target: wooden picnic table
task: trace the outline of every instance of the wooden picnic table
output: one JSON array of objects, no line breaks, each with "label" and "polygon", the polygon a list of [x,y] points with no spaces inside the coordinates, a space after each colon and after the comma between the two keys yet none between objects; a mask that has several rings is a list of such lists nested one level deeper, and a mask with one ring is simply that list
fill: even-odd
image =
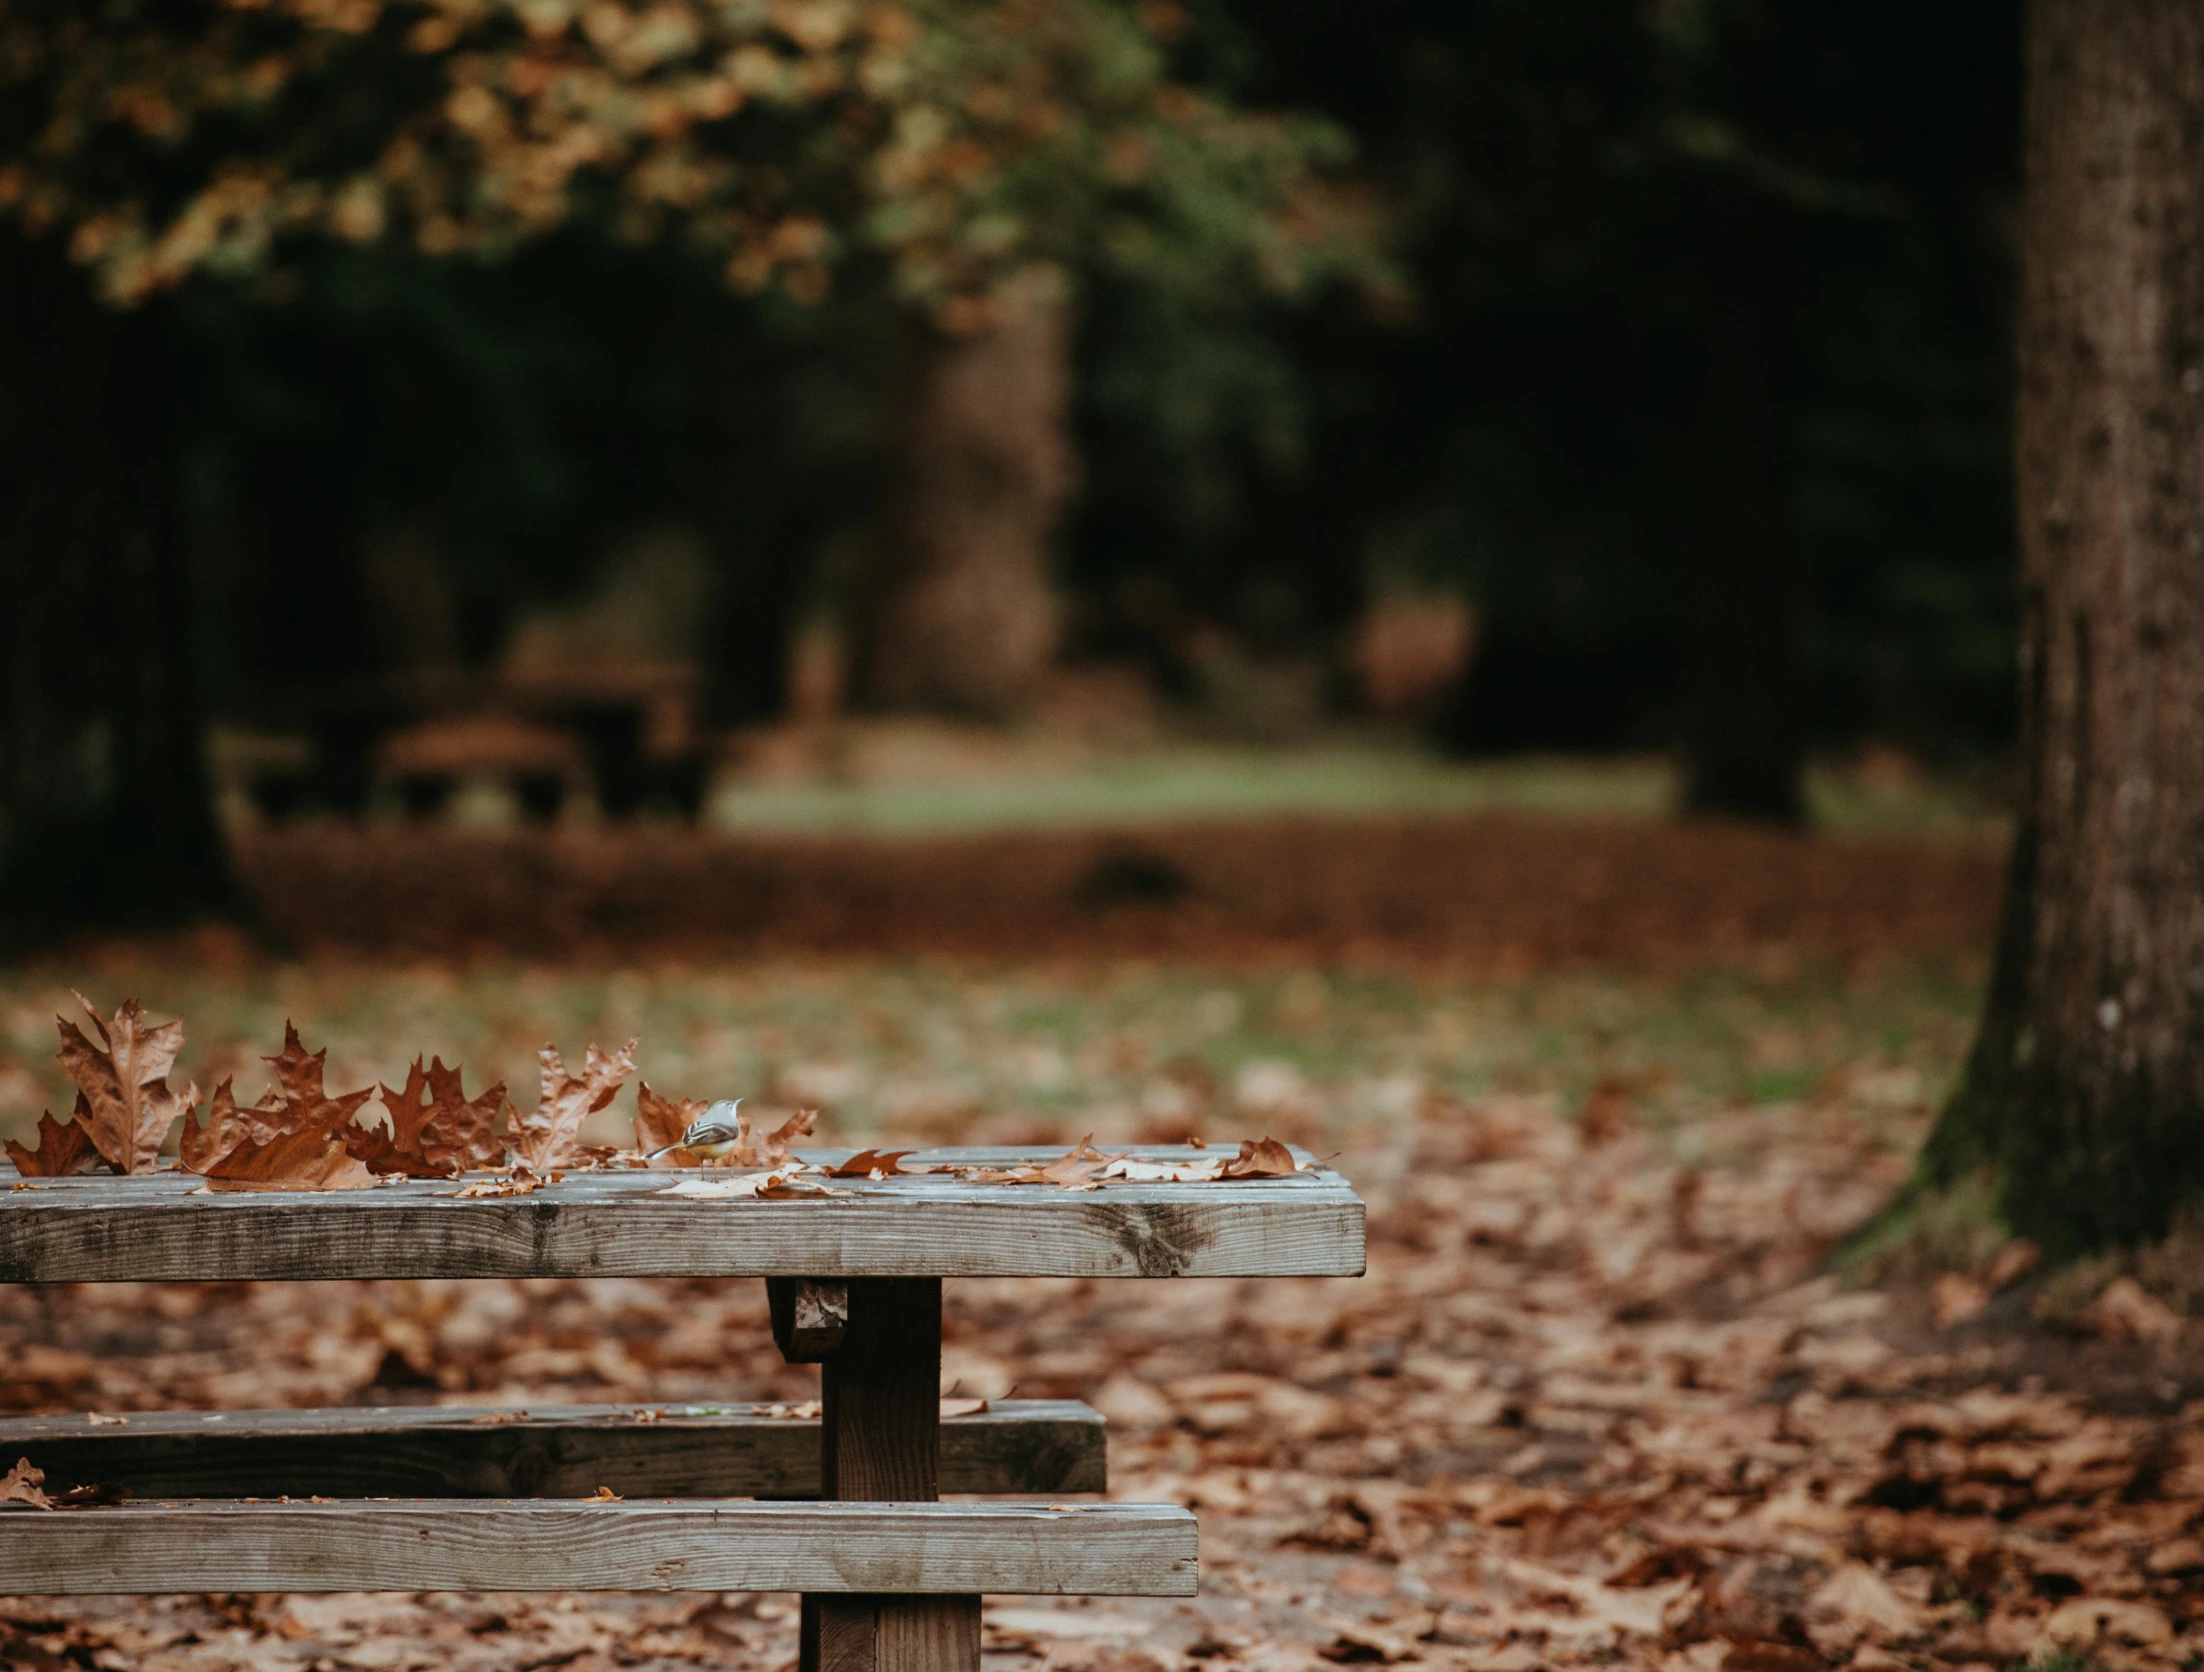
[{"label": "wooden picnic table", "polygon": [[[524,1412],[342,1410],[0,1420],[0,1469],[27,1455],[63,1487],[97,1480],[135,1493],[121,1505],[53,1512],[0,1508],[0,1595],[185,1591],[725,1589],[801,1591],[803,1672],[977,1672],[980,1593],[1192,1595],[1197,1581],[1194,1518],[1179,1505],[939,1501],[941,1492],[1089,1493],[1103,1486],[1100,1417],[1078,1402],[1008,1401],[944,1420],[939,1399],[942,1278],[977,1276],[1205,1277],[1360,1275],[1364,1207],[1338,1173],[1314,1164],[1291,1177],[1192,1183],[1108,1181],[1093,1189],[969,1182],[944,1173],[832,1182],[834,1194],[786,1199],[671,1195],[670,1184],[725,1174],[614,1170],[575,1173],[522,1195],[462,1195],[454,1181],[406,1181],[338,1192],[212,1192],[184,1173],[16,1181],[0,1170],[0,1281],[47,1282],[644,1276],[765,1277],[783,1353],[823,1366],[817,1412],[783,1407],[541,1407]],[[920,1151],[911,1164],[1044,1165],[1055,1153],[991,1148]],[[1142,1146],[1139,1160],[1195,1160],[1199,1151]],[[572,1489],[591,1478],[622,1496],[588,1502]],[[832,1165],[851,1152],[819,1149],[800,1158]]]}]

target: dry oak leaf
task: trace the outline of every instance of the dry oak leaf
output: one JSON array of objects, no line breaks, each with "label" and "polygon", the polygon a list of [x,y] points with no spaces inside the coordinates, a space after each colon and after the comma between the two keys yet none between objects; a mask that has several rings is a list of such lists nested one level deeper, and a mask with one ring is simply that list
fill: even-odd
[{"label": "dry oak leaf", "polygon": [[354,1113],[374,1095],[372,1088],[331,1098],[324,1089],[325,1051],[307,1054],[294,1026],[287,1023],[284,1049],[268,1059],[277,1081],[256,1105],[237,1105],[228,1079],[215,1089],[205,1124],[187,1117],[180,1144],[179,1163],[218,1190],[359,1188],[373,1183],[373,1176],[347,1150],[345,1134]]},{"label": "dry oak leaf", "polygon": [[738,1166],[777,1168],[789,1162],[791,1145],[799,1138],[810,1135],[815,1128],[818,1112],[814,1109],[799,1109],[772,1132],[760,1135],[753,1128],[747,1115],[739,1115],[743,1138],[732,1160]]},{"label": "dry oak leaf", "polygon": [[893,1175],[906,1175],[900,1163],[903,1158],[915,1152],[911,1150],[891,1150],[866,1149],[856,1152],[827,1170],[827,1176],[837,1178],[880,1178]]},{"label": "dry oak leaf", "polygon": [[135,999],[125,1001],[109,1020],[80,993],[75,995],[101,1038],[97,1046],[67,1018],[56,1018],[61,1043],[57,1054],[80,1091],[80,1120],[97,1152],[120,1173],[134,1174],[153,1170],[170,1126],[198,1103],[196,1086],[179,1095],[170,1091],[166,1079],[185,1040],[181,1020],[148,1026]]},{"label": "dry oak leaf", "polygon": [[1057,1184],[1067,1189],[1090,1190],[1099,1188],[1098,1180],[1107,1175],[1126,1158],[1106,1155],[1093,1147],[1091,1133],[1063,1155],[1044,1165],[1024,1164],[1009,1168],[978,1166],[959,1170],[959,1176],[967,1182],[990,1184]]},{"label": "dry oak leaf", "polygon": [[633,1037],[615,1053],[603,1053],[593,1041],[587,1047],[581,1076],[571,1076],[557,1050],[548,1044],[540,1051],[541,1077],[539,1104],[509,1137],[515,1157],[539,1175],[570,1164],[577,1149],[580,1129],[588,1116],[609,1106],[634,1068],[633,1055],[639,1041]]},{"label": "dry oak leaf", "polygon": [[32,1465],[27,1458],[21,1458],[5,1476],[0,1476],[0,1503],[19,1502],[43,1509],[53,1509],[54,1502],[41,1488],[45,1473]]},{"label": "dry oak leaf", "polygon": [[75,1117],[65,1123],[55,1122],[49,1112],[42,1112],[37,1129],[38,1143],[35,1152],[11,1139],[4,1145],[20,1176],[56,1178],[92,1171],[101,1159],[83,1123],[89,1107],[80,1092]]},{"label": "dry oak leaf", "polygon": [[[674,1168],[693,1165],[696,1158],[675,1146],[690,1126],[709,1106],[709,1101],[667,1097],[656,1092],[645,1082],[638,1082],[637,1112],[632,1122],[638,1151],[645,1157],[644,1166],[658,1168]],[[654,1157],[651,1152],[666,1151]]]},{"label": "dry oak leaf", "polygon": [[451,1177],[464,1170],[492,1168],[504,1160],[505,1146],[495,1127],[507,1093],[502,1080],[472,1101],[464,1097],[461,1068],[447,1068],[435,1057],[425,1071],[417,1057],[410,1066],[404,1090],[381,1086],[380,1098],[392,1121],[389,1131],[353,1126],[345,1129],[344,1138],[350,1153],[375,1174],[401,1174],[413,1177]]},{"label": "dry oak leaf", "polygon": [[1241,1142],[1238,1156],[1225,1164],[1221,1176],[1225,1178],[1256,1178],[1289,1177],[1306,1168],[1292,1154],[1286,1145],[1266,1135],[1262,1140]]}]

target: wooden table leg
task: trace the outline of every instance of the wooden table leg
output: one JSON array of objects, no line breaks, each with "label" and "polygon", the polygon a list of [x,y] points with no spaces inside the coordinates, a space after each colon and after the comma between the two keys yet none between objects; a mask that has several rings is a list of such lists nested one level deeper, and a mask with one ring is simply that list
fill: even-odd
[{"label": "wooden table leg", "polygon": [[[863,1278],[848,1280],[848,1314],[841,1345],[822,1365],[822,1496],[830,1500],[929,1501],[938,1498],[941,1283],[938,1278]],[[980,1599],[975,1596],[833,1596],[803,1598],[800,1657],[802,1672],[977,1672],[980,1656]]]}]

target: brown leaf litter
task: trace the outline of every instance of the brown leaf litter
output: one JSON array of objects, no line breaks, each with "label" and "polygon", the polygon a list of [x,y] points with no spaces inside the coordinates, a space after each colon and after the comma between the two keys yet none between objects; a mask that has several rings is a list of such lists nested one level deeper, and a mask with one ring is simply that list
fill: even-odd
[{"label": "brown leaf litter", "polygon": [[[1003,1672],[1171,1672],[1195,1662],[1248,1672],[1369,1664],[1481,1672],[1612,1666],[1643,1672],[1952,1672],[2063,1652],[2142,1672],[2179,1672],[2204,1646],[2204,1371],[2196,1335],[2085,1335],[2033,1321],[2015,1299],[1939,1330],[1925,1294],[1850,1291],[1819,1271],[1829,1247],[1904,1178],[1908,1150],[1874,1119],[1802,1104],[1711,1114],[1680,1135],[1616,1120],[1587,1145],[1560,1099],[1496,1093],[1472,1103],[1432,1096],[1419,1115],[1349,1146],[1338,1164],[1370,1200],[1367,1278],[1176,1283],[991,1280],[949,1284],[944,1379],[968,1395],[1087,1398],[1110,1417],[1113,1497],[1190,1503],[1203,1521],[1203,1592],[1196,1602],[1021,1600],[989,1605],[988,1655]],[[28,1288],[0,1289],[0,1406],[14,1410],[336,1404],[375,1394],[394,1359],[420,1396],[469,1403],[775,1401],[793,1413],[816,1394],[815,1372],[780,1362],[757,1284],[574,1282],[91,1287],[58,1306]],[[794,1653],[789,1599],[708,1597],[14,1599],[0,1608],[0,1661],[169,1672],[445,1665],[467,1672],[688,1663],[772,1672]]]}]

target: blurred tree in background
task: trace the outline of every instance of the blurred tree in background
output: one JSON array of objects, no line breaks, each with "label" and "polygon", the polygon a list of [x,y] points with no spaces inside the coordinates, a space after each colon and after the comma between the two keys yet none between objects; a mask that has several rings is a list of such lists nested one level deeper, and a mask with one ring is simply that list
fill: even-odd
[{"label": "blurred tree in background", "polygon": [[663,530],[702,556],[693,627],[720,723],[776,713],[807,622],[840,620],[861,700],[1011,713],[1052,654],[1138,659],[1168,688],[1197,694],[1234,655],[1342,666],[1345,627],[1392,588],[1468,598],[1478,651],[1439,726],[1462,749],[1681,746],[1695,806],[1795,819],[1805,751],[1871,736],[1950,762],[2003,747],[2010,712],[2009,289],[2018,7],[1981,0],[1951,6],[1389,0],[1349,28],[1300,0],[953,0],[612,3],[284,0],[250,6],[9,0],[0,11],[8,294],[0,382],[12,511],[4,796],[11,917],[187,913],[225,898],[198,743],[206,713],[318,735],[316,799],[356,809],[395,686],[488,667],[525,609],[588,592],[610,553]]},{"label": "blurred tree in background", "polygon": [[[1256,103],[1315,109],[1340,121],[1392,215],[1415,310],[1406,320],[1343,307],[1280,323],[1271,377],[1292,396],[1293,446],[1244,425],[1239,482],[1270,473],[1263,497],[1209,485],[1203,503],[1244,508],[1202,527],[1202,560],[1179,565],[1212,609],[1290,574],[1309,623],[1337,619],[1375,578],[1401,571],[1467,589],[1481,615],[1479,655],[1445,730],[1469,749],[1682,745],[1700,806],[1795,818],[1804,750],[1877,736],[1936,759],[1965,760],[2001,743],[2011,725],[2010,280],[2020,8],[2004,0],[1938,6],[1679,0],[1669,3],[1384,0],[1344,31],[1322,6],[1206,0],[1183,37],[1188,69]],[[1122,562],[1170,513],[1130,493],[1089,497],[1075,558],[1091,576]],[[1140,425],[1096,393],[1095,468]],[[1230,478],[1220,445],[1203,462]]]},{"label": "blurred tree in background", "polygon": [[[201,758],[203,669],[231,711],[280,706],[288,682],[341,691],[343,677],[480,661],[522,603],[573,583],[611,537],[651,520],[684,522],[709,548],[721,714],[769,712],[807,596],[854,550],[868,685],[889,697],[1005,708],[1055,647],[1052,622],[1033,619],[1015,656],[972,683],[973,645],[1006,637],[1004,607],[1047,616],[1047,540],[1070,475],[1067,445],[1028,469],[1033,440],[983,422],[1001,388],[1042,382],[1026,430],[1050,424],[1064,330],[1042,318],[1067,273],[1106,270],[1130,291],[1190,285],[1283,294],[1377,266],[1368,226],[1330,198],[1317,169],[1341,147],[1323,126],[1248,115],[1167,79],[1160,50],[1132,13],[1102,0],[1005,0],[999,5],[380,5],[368,0],[77,10],[18,1],[0,16],[12,116],[0,193],[23,232],[9,243],[19,297],[45,286],[129,376],[159,382],[161,399],[86,378],[91,349],[41,350],[28,326],[0,369],[16,430],[64,394],[85,411],[78,429],[9,457],[47,483],[45,523],[21,522],[0,579],[26,600],[9,653],[6,890],[11,922],[189,914],[226,900]],[[362,741],[387,720],[368,699],[320,703],[328,799],[357,796]]]}]

